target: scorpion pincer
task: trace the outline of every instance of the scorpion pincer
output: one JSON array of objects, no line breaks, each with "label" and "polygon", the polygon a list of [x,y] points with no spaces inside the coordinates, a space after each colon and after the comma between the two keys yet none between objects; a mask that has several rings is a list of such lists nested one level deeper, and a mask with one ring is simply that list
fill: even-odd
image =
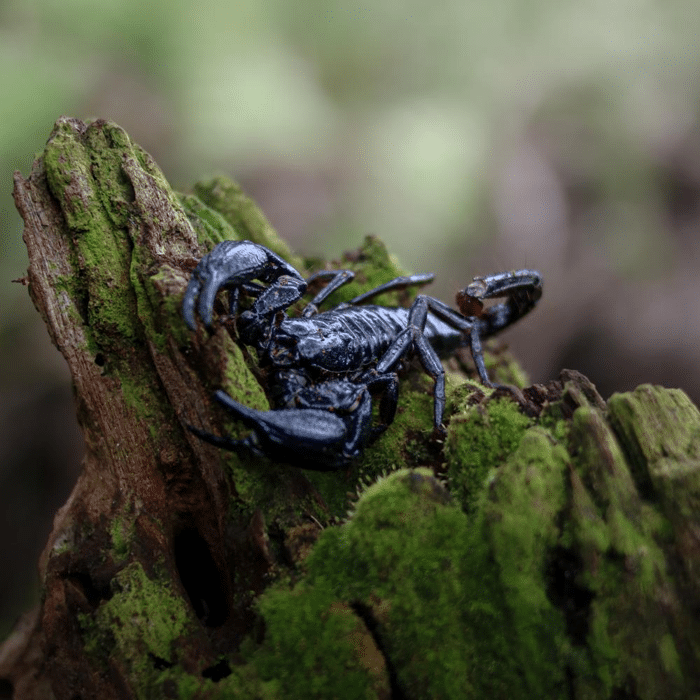
[{"label": "scorpion pincer", "polygon": [[[367,304],[372,298],[385,292],[423,285],[433,280],[432,273],[401,276],[323,312],[318,311],[322,302],[355,276],[351,270],[319,271],[306,279],[291,265],[264,246],[248,241],[223,241],[200,260],[191,277],[183,299],[182,314],[189,328],[196,330],[196,314],[211,330],[214,300],[221,289],[228,290],[231,316],[237,316],[236,327],[241,342],[256,349],[261,365],[269,367],[269,396],[274,408],[266,412],[248,408],[219,389],[214,397],[253,432],[243,439],[220,437],[188,425],[197,436],[221,448],[260,455],[305,468],[325,471],[342,468],[359,455],[363,447],[388,428],[394,418],[398,401],[397,367],[403,359],[415,355],[434,382],[434,427],[440,430],[445,406],[445,373],[440,361],[462,346],[469,347],[482,384],[492,387],[485,368],[481,340],[507,327],[532,309],[543,292],[541,274],[526,269],[475,278],[456,298],[461,314],[437,299],[419,293],[409,309]],[[301,298],[311,283],[318,281],[327,282],[296,318],[287,317],[286,310]],[[249,309],[237,314],[241,292],[253,300]],[[378,419],[373,426],[372,397],[379,397]],[[484,309],[483,300],[502,297],[506,300]]]}]

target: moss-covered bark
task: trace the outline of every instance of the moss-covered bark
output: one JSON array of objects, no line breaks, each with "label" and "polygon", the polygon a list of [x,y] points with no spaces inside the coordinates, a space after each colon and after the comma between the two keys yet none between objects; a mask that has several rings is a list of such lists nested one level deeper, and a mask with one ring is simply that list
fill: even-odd
[{"label": "moss-covered bark", "polygon": [[[214,432],[237,434],[241,428],[210,402],[211,390],[221,387],[248,406],[268,406],[253,358],[224,323],[214,334],[189,332],[178,311],[190,271],[198,258],[221,239],[248,238],[267,245],[307,272],[320,263],[293,258],[257,208],[232,181],[220,178],[195,186],[195,195],[176,195],[151,159],[115,124],[60,119],[28,179],[16,175],[15,198],[25,223],[30,293],[73,374],[80,421],[88,448],[80,479],[57,519],[39,566],[45,597],[0,649],[0,677],[16,698],[458,698],[700,698],[700,414],[681,391],[645,386],[603,402],[587,379],[567,371],[557,381],[512,392],[483,390],[463,355],[448,362],[447,436],[433,435],[431,383],[417,370],[402,379],[399,413],[392,427],[348,470],[324,475],[220,452],[196,439],[184,426],[193,424]],[[403,272],[378,240],[369,238],[360,250],[346,256],[341,265],[357,271],[356,281],[334,298],[347,298]],[[499,381],[522,385],[522,373],[505,352],[489,355],[490,371]]]}]

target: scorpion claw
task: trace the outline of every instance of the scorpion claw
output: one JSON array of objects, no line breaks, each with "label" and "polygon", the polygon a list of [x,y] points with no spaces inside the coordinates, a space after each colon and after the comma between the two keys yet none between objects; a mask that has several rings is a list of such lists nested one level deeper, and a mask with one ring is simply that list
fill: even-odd
[{"label": "scorpion claw", "polygon": [[212,314],[214,301],[221,287],[220,281],[214,277],[213,279],[205,280],[204,287],[199,295],[198,302],[198,313],[204,324],[210,331],[212,327]]},{"label": "scorpion claw", "polygon": [[190,280],[183,299],[182,314],[189,328],[194,331],[196,327],[195,306],[198,315],[209,330],[212,326],[212,314],[214,302],[217,294],[223,285],[215,276],[202,275],[198,268]]},{"label": "scorpion claw", "polygon": [[236,401],[221,389],[214,394],[217,401],[227,408],[247,427],[253,430],[253,435],[241,440],[231,440],[190,428],[197,435],[220,447],[234,451],[248,450],[281,461],[290,462],[306,468],[324,471],[344,466],[359,453],[359,447],[354,442],[345,421],[335,413],[324,409],[283,409],[272,411],[262,411],[250,408]]},{"label": "scorpion claw", "polygon": [[183,298],[182,315],[187,325],[192,331],[196,331],[195,308],[195,303],[200,292],[201,288],[201,284],[197,276],[193,275],[190,280]]},{"label": "scorpion claw", "polygon": [[[292,278],[296,283],[296,287],[300,290],[296,298],[299,298],[305,289],[303,277],[288,263],[264,246],[245,240],[243,241],[225,241],[219,244],[200,260],[192,275],[183,299],[182,313],[188,326],[194,330],[196,326],[194,309],[196,305],[198,314],[207,328],[211,328],[214,301],[219,291],[224,288],[231,289],[246,287],[255,279],[274,284],[284,277]],[[270,306],[269,300],[261,301],[262,295],[258,300],[262,311],[275,311]]]}]

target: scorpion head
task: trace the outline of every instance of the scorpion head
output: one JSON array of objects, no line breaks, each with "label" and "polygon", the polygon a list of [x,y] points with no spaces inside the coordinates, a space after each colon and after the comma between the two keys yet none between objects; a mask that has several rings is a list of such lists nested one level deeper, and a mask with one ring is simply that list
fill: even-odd
[{"label": "scorpion head", "polygon": [[293,333],[289,333],[277,326],[273,340],[272,335],[268,336],[268,342],[265,348],[265,352],[259,354],[268,357],[272,365],[278,368],[296,368],[299,364],[299,360],[297,348],[299,340]]},{"label": "scorpion head", "polygon": [[266,347],[266,351],[273,365],[280,368],[285,367],[294,367],[307,364],[309,353],[313,351],[312,346],[318,343],[309,332],[308,326],[299,319],[292,319],[286,318],[283,323],[276,326],[274,333],[269,336],[270,342]]}]

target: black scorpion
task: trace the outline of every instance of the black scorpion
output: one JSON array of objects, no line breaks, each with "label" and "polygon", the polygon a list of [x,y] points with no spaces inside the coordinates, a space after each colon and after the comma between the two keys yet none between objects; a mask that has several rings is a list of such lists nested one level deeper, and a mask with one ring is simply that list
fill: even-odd
[{"label": "black scorpion", "polygon": [[[440,430],[445,406],[445,373],[440,361],[461,346],[469,347],[482,384],[492,387],[485,368],[481,340],[503,329],[530,311],[542,294],[541,274],[532,270],[521,270],[474,278],[472,283],[456,295],[461,314],[437,299],[419,293],[409,309],[365,304],[381,293],[429,283],[433,274],[419,274],[399,277],[321,313],[317,308],[332,293],[355,276],[351,270],[319,271],[306,279],[286,261],[262,245],[247,241],[224,241],[198,262],[184,295],[182,313],[189,328],[196,330],[195,309],[207,328],[211,329],[214,300],[221,289],[228,290],[231,316],[237,317],[236,325],[241,342],[255,348],[262,366],[270,368],[270,395],[275,409],[265,412],[246,407],[219,389],[214,397],[254,432],[240,440],[213,435],[190,426],[195,435],[215,445],[234,451],[247,451],[308,469],[331,470],[345,466],[392,423],[398,404],[398,380],[396,369],[402,359],[415,354],[434,382],[434,427]],[[285,311],[302,297],[310,283],[328,281],[297,318],[288,317]],[[250,308],[238,314],[240,293],[254,299]],[[377,425],[372,425],[372,396],[379,396]],[[505,302],[484,309],[483,300],[506,296]]]}]

